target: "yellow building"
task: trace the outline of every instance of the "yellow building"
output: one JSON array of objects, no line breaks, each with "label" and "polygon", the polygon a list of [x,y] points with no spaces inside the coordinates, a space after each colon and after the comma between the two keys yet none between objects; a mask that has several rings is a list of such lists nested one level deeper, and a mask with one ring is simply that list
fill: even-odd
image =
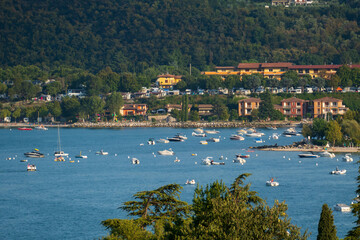
[{"label": "yellow building", "polygon": [[[310,75],[313,78],[320,77],[328,79],[337,72],[337,71],[342,65],[295,65],[289,62],[280,62],[276,63],[239,63],[237,67],[232,67],[228,66],[222,67],[215,67],[215,71],[202,72],[202,74],[210,76],[215,74],[224,78],[231,75],[239,75],[239,78],[244,75],[250,75],[255,73],[263,75],[266,78],[272,78],[280,80],[284,73],[290,70],[296,71],[300,77],[306,74]],[[349,65],[350,68],[360,68],[360,65]]]},{"label": "yellow building", "polygon": [[334,98],[332,97],[326,97],[322,98],[313,100],[313,112],[314,116],[313,117],[315,118],[327,115],[329,112],[333,115],[343,115],[349,109],[344,105],[343,104],[343,100]]},{"label": "yellow building", "polygon": [[243,99],[238,101],[238,115],[241,116],[250,116],[252,111],[255,109],[258,109],[259,107],[260,102],[262,102],[262,100],[257,98],[250,98],[246,99]]},{"label": "yellow building", "polygon": [[176,85],[177,83],[181,81],[181,77],[183,76],[179,76],[167,74],[162,74],[164,75],[159,75],[156,82],[158,86],[165,89],[169,89]]}]

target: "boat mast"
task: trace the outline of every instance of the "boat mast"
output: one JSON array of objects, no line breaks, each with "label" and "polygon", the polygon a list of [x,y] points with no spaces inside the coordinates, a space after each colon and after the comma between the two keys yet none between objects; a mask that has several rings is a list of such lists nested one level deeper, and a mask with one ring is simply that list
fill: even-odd
[{"label": "boat mast", "polygon": [[58,149],[60,153],[61,151],[61,146],[60,137],[59,124],[58,127]]}]

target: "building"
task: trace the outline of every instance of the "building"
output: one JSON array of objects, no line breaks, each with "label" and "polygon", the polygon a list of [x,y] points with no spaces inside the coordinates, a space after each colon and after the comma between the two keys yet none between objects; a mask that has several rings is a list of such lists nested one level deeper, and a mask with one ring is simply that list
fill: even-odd
[{"label": "building", "polygon": [[120,114],[123,116],[131,116],[146,115],[148,108],[146,104],[124,104],[124,105],[120,110]]},{"label": "building", "polygon": [[238,101],[238,115],[241,116],[250,116],[252,111],[255,109],[258,109],[259,107],[260,102],[262,102],[262,100],[257,98],[246,98],[248,99],[243,99]]},{"label": "building", "polygon": [[[169,112],[170,112],[175,109],[175,110],[182,111],[182,104],[167,104],[165,107],[168,113]],[[192,105],[190,104],[188,104],[188,112],[190,112]]]},{"label": "building", "polygon": [[314,2],[311,0],[272,0],[272,5],[275,6],[282,6],[299,5],[304,5],[311,4]]},{"label": "building", "polygon": [[[228,67],[230,66],[222,67],[215,67],[215,71],[202,72],[203,75],[213,76],[211,75],[220,76],[223,78],[233,75],[238,75],[240,79],[244,75],[249,75],[257,73],[262,75],[266,78],[272,78],[280,80],[285,72],[292,70],[298,73],[299,76],[302,76],[306,74],[310,75],[312,78],[320,77],[328,79],[337,72],[337,71],[342,65],[295,65],[289,62],[278,62],[276,63],[239,63],[237,67]],[[355,65],[347,65],[351,68],[360,68],[360,65]]]},{"label": "building", "polygon": [[213,110],[214,106],[211,104],[198,104],[198,111],[200,116],[207,116],[212,115]]},{"label": "building", "polygon": [[283,99],[281,102],[281,108],[279,109],[281,112],[283,114],[287,117],[299,117],[304,118],[304,117],[307,112],[308,101],[296,98],[297,97],[293,97],[288,99]]},{"label": "building", "polygon": [[181,81],[181,77],[183,76],[179,76],[167,74],[162,74],[164,75],[158,75],[157,78],[156,84],[160,87],[165,89],[169,89],[176,85],[177,83]]},{"label": "building", "polygon": [[320,117],[324,117],[328,114],[335,115],[343,115],[349,109],[344,105],[343,104],[343,100],[334,98],[332,97],[326,97],[322,98],[313,100],[313,117],[315,118]]}]

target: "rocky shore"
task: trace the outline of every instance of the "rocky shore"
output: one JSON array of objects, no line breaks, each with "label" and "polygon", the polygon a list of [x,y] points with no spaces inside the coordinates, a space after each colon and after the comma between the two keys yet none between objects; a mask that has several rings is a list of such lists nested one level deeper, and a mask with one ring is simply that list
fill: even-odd
[{"label": "rocky shore", "polygon": [[294,142],[293,144],[284,146],[278,146],[277,144],[273,145],[266,145],[254,147],[251,148],[266,151],[287,151],[306,152],[321,152],[326,151],[334,153],[353,153],[360,152],[360,148],[356,147],[332,147],[326,148],[306,143],[305,141],[300,141],[302,142]]},{"label": "rocky shore", "polygon": [[[140,122],[132,121],[125,121],[121,122],[100,122],[96,123],[88,122],[79,122],[71,124],[59,124],[60,127],[87,128],[126,128],[149,127],[159,127],[182,128],[232,128],[253,127],[257,128],[276,127],[288,127],[301,126],[301,122],[284,121],[262,122],[156,122],[144,121]],[[0,123],[0,128],[19,127],[34,127],[37,125],[33,123]],[[58,127],[58,124],[54,123],[52,124],[42,124],[46,127]]]}]

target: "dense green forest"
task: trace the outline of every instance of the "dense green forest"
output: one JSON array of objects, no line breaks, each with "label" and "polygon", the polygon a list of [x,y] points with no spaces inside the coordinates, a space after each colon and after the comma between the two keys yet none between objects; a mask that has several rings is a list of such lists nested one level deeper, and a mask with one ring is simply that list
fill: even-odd
[{"label": "dense green forest", "polygon": [[271,5],[271,1],[201,0],[160,0],[154,1],[140,0],[66,1],[56,1],[2,0],[0,4],[0,67],[37,65],[44,70],[54,69],[60,65],[64,65],[88,70],[95,73],[109,66],[114,71],[140,73],[151,67],[164,65],[171,66],[174,72],[182,72],[191,64],[198,69],[205,70],[214,65],[235,65],[239,62],[251,61],[264,62],[290,61],[299,64],[343,64],[360,62],[360,40],[359,36],[360,8],[359,1],[322,1],[311,6],[283,7],[264,8],[265,5]]}]

